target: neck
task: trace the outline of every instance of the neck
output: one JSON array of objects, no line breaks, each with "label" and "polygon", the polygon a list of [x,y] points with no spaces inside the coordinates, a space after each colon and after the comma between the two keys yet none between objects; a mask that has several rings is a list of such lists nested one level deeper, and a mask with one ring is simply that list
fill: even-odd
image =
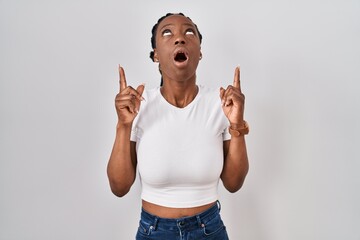
[{"label": "neck", "polygon": [[171,104],[179,108],[183,108],[185,107],[193,101],[196,96],[198,92],[198,88],[195,81],[196,77],[195,75],[193,78],[186,81],[178,81],[165,78],[164,79],[163,85],[160,90],[164,98]]}]

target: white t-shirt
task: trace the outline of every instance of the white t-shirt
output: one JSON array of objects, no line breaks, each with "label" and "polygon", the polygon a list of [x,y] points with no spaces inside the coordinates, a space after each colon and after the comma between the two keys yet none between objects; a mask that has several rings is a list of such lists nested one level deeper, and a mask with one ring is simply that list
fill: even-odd
[{"label": "white t-shirt", "polygon": [[142,199],[155,204],[168,207],[183,208],[201,206],[216,201],[218,197],[218,185],[223,166],[223,141],[231,139],[228,129],[229,123],[221,108],[221,101],[219,95],[219,90],[213,90],[199,85],[198,94],[192,102],[184,108],[175,107],[166,101],[160,92],[160,88],[144,91],[143,96],[145,100],[141,104],[138,116],[134,119],[131,140],[136,142],[136,147],[139,173],[142,187]]}]

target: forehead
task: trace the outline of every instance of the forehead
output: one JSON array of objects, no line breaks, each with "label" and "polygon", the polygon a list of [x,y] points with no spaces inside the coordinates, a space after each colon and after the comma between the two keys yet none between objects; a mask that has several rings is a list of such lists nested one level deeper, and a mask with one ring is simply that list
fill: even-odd
[{"label": "forehead", "polygon": [[159,30],[167,26],[176,25],[186,25],[190,26],[195,27],[194,23],[191,20],[184,16],[180,15],[172,15],[167,17],[161,21],[158,27]]}]

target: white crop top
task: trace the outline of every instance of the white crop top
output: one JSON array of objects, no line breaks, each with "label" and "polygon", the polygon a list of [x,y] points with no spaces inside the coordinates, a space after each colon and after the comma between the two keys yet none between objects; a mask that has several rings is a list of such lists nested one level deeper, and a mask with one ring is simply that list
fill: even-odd
[{"label": "white crop top", "polygon": [[195,99],[184,108],[177,108],[166,101],[160,93],[160,88],[144,91],[143,96],[146,100],[142,102],[138,115],[134,121],[130,140],[136,142],[138,168],[142,189],[141,198],[151,203],[167,207],[184,208],[200,206],[216,201],[218,197],[218,185],[223,166],[223,141],[231,138],[227,128],[229,123],[222,110],[219,91],[199,86],[199,91]]}]

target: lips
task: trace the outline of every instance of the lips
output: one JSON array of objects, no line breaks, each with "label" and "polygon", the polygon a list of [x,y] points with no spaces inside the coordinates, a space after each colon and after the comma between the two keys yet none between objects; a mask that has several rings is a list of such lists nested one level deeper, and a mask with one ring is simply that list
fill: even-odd
[{"label": "lips", "polygon": [[184,50],[186,49],[179,49],[174,52],[174,61],[180,63],[182,63],[188,60],[188,55],[187,51]]}]

